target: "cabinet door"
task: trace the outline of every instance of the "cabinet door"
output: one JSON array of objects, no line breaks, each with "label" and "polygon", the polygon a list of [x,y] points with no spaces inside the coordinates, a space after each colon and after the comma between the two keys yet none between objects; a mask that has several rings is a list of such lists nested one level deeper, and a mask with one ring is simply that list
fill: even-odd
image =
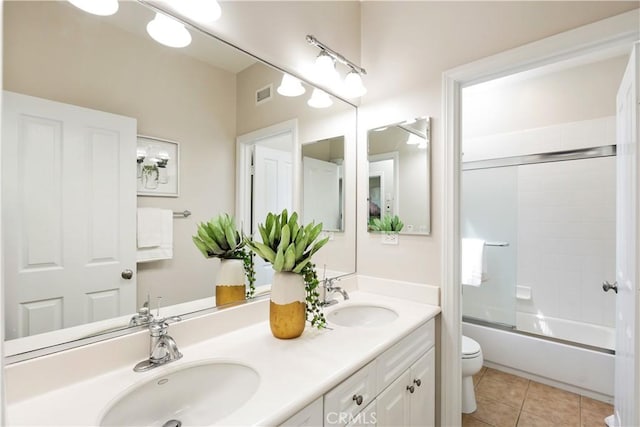
[{"label": "cabinet door", "polygon": [[334,416],[338,421],[335,423],[331,422],[332,425],[344,426],[357,414],[370,403],[375,399],[375,361],[369,364],[334,388],[324,396],[324,403],[325,421]]},{"label": "cabinet door", "polygon": [[435,421],[435,362],[434,349],[432,348],[424,355],[411,367],[410,372],[411,376],[409,380],[409,385],[413,387],[414,392],[410,394],[410,422],[408,425],[419,427],[433,426]]},{"label": "cabinet door", "polygon": [[377,410],[376,417],[378,427],[386,426],[395,427],[409,425],[410,411],[410,404],[409,391],[407,387],[412,381],[410,370],[407,370],[379,395],[376,401]]},{"label": "cabinet door", "polygon": [[323,427],[323,398],[320,397],[279,426],[283,427]]},{"label": "cabinet door", "polygon": [[[352,417],[352,420],[348,423],[346,427],[376,427],[377,417],[377,401],[375,400],[359,413]],[[331,423],[331,420],[327,419],[327,423]]]}]

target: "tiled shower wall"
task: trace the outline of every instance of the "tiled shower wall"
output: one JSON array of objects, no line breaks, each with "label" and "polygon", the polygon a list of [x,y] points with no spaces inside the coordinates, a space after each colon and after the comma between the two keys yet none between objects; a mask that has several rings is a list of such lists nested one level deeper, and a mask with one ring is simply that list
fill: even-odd
[{"label": "tiled shower wall", "polygon": [[[509,227],[515,210],[517,219],[517,237],[512,239],[516,246],[508,251],[488,250],[488,278],[496,277],[495,269],[504,269],[504,262],[491,261],[502,252],[509,259],[511,250],[515,253],[515,264],[509,263],[515,270],[515,283],[497,285],[489,281],[478,288],[463,287],[463,301],[464,313],[494,321],[488,302],[503,301],[504,312],[515,309],[518,313],[532,313],[539,319],[560,319],[604,326],[614,326],[615,294],[602,292],[601,284],[604,280],[615,281],[615,157],[602,158],[518,166],[514,177],[517,196],[515,209],[499,209],[493,214],[503,216],[502,220],[494,217],[492,229],[483,229],[483,206],[502,206],[512,196],[502,191],[482,187],[482,175],[497,174],[498,168],[463,172],[463,236],[493,239],[502,232],[510,234],[509,229],[501,230],[494,227]],[[615,119],[611,117],[596,119],[473,139],[464,142],[464,161],[477,160],[615,144]],[[505,291],[514,296],[516,285],[530,292],[530,299],[518,299],[514,302],[504,301]],[[524,291],[521,296],[528,297]]]}]

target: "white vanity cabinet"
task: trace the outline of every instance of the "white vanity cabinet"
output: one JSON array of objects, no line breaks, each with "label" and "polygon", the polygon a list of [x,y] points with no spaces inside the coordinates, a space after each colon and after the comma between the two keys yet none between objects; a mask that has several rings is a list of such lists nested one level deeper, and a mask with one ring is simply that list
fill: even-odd
[{"label": "white vanity cabinet", "polygon": [[[435,379],[434,320],[430,320],[419,327],[327,393],[322,397],[323,407],[318,408],[318,399],[313,403],[285,422],[283,426],[344,426],[348,427],[401,426],[433,426],[435,418]],[[317,415],[321,412],[319,422]]]},{"label": "white vanity cabinet", "polygon": [[380,394],[376,400],[377,410],[376,415],[377,427],[390,426],[434,426],[435,408],[435,375],[434,368],[435,364],[434,349],[432,348],[408,369]]},{"label": "white vanity cabinet", "polygon": [[325,424],[329,425],[344,426],[354,420],[356,416],[374,400],[377,394],[376,381],[376,360],[374,360],[330,391],[324,395],[324,402]]},{"label": "white vanity cabinet", "polygon": [[323,426],[323,398],[322,396],[301,410],[282,424],[281,427],[319,427]]}]

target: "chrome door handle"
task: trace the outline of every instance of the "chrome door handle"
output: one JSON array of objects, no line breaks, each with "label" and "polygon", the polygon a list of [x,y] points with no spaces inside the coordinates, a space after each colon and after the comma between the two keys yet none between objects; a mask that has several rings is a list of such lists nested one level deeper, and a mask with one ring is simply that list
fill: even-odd
[{"label": "chrome door handle", "polygon": [[121,277],[126,280],[130,280],[133,276],[133,271],[130,269],[125,269],[125,270],[121,272]]},{"label": "chrome door handle", "polygon": [[616,294],[618,293],[617,282],[615,282],[612,284],[611,285],[608,281],[604,281],[602,285],[603,290],[606,292],[610,290],[613,290]]}]

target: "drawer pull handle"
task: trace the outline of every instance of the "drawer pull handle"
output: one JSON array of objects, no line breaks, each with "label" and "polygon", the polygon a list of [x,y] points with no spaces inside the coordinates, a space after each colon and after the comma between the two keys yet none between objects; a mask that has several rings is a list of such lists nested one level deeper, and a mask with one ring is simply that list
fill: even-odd
[{"label": "drawer pull handle", "polygon": [[420,387],[421,385],[421,380],[419,379],[414,379],[414,385],[415,383],[417,387]]},{"label": "drawer pull handle", "polygon": [[411,386],[407,386],[406,388],[409,392],[413,394],[415,390],[414,386],[412,384]]},{"label": "drawer pull handle", "polygon": [[361,395],[353,395],[352,400],[355,401],[358,406],[360,406],[363,402],[363,396]]}]

